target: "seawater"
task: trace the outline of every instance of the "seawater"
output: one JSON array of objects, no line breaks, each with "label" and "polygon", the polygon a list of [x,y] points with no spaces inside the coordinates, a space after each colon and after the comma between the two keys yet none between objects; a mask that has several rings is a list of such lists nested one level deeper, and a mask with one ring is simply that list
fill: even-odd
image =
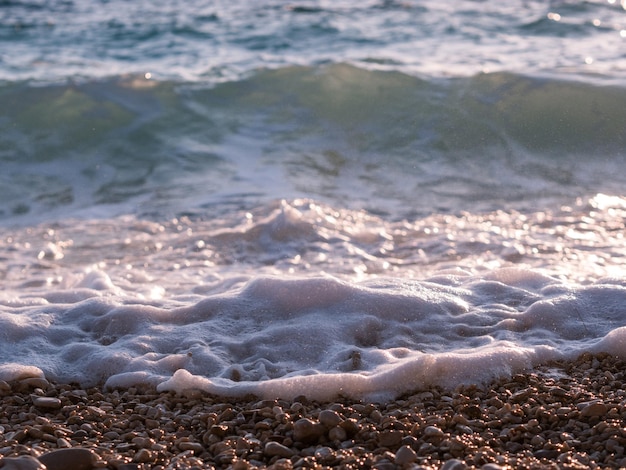
[{"label": "seawater", "polygon": [[150,385],[162,390],[196,388],[220,395],[331,398],[338,395],[382,400],[429,386],[484,382],[588,351],[626,356],[625,198],[626,12],[618,2],[458,2],[453,6],[432,2],[230,2],[224,5],[195,1],[175,10],[165,2],[16,2],[0,6],[0,380],[43,375],[53,380],[111,387]]}]

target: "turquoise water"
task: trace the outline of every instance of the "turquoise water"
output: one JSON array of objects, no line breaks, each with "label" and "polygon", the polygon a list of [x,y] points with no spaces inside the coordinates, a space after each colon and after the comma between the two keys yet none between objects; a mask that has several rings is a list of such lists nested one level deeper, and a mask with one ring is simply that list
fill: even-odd
[{"label": "turquoise water", "polygon": [[624,220],[626,216],[626,9],[617,1],[436,2],[432,1],[248,2],[0,1],[0,379],[40,373],[54,379],[124,386],[145,382],[164,388],[200,388],[217,393],[291,396],[306,391],[320,398],[338,393],[389,397],[427,385],[480,381],[586,351],[606,351],[626,357]]},{"label": "turquoise water", "polygon": [[167,2],[15,2],[0,5],[0,126],[0,219],[5,223],[90,212],[174,215],[233,200],[248,206],[277,198],[309,197],[398,216],[438,211],[487,210],[545,197],[562,202],[603,192],[618,193],[624,184],[623,151],[625,142],[626,12],[617,2],[456,2],[453,6],[432,2],[203,2],[186,2],[184,8]]},{"label": "turquoise water", "polygon": [[354,209],[361,208],[396,218],[433,213],[535,207],[538,201],[566,202],[598,193],[619,194],[625,183],[624,159],[626,94],[622,88],[504,73],[430,81],[395,72],[366,70],[344,63],[312,67],[296,66],[258,72],[240,81],[211,85],[117,77],[81,83],[38,86],[22,82],[0,85],[0,98],[7,104],[0,112],[6,130],[0,136],[0,155],[2,159],[0,219],[7,223],[52,216],[89,215],[93,209],[112,216],[129,212],[151,217],[201,214],[207,207],[236,202],[245,207],[281,198],[308,197]]}]

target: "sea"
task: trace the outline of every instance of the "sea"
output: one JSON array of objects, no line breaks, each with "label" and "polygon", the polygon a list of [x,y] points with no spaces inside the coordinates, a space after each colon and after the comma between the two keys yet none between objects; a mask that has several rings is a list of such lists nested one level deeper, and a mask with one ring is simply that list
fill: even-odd
[{"label": "sea", "polygon": [[463,384],[483,384],[588,352],[626,357],[626,0],[461,0],[453,2],[434,0],[187,0],[0,0],[0,380],[42,377],[52,381],[110,388],[155,387],[160,391],[201,390],[218,396],[329,400],[339,397],[384,401],[433,386],[451,389]]}]

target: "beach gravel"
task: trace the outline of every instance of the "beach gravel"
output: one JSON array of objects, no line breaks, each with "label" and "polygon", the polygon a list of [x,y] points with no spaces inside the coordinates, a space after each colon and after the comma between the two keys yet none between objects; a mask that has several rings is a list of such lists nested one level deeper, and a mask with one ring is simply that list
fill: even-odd
[{"label": "beach gravel", "polygon": [[617,468],[626,466],[626,392],[626,362],[605,354],[585,354],[575,361],[554,363],[486,385],[459,386],[454,390],[431,389],[418,391],[386,403],[374,403],[343,399],[322,404],[302,397],[292,400],[226,399],[191,391],[185,394],[159,393],[152,389],[107,390],[52,383],[42,379],[0,384],[0,470],[112,469],[117,470],[229,468],[235,470],[269,468],[274,470],[299,468],[390,469],[561,469]]}]

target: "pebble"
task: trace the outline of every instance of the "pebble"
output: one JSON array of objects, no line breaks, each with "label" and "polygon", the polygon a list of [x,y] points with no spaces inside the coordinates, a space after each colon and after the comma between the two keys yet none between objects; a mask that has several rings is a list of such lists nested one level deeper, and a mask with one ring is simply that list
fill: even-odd
[{"label": "pebble", "polygon": [[294,423],[293,427],[294,441],[309,442],[316,441],[324,434],[325,430],[324,426],[311,420],[307,418],[302,418]]},{"label": "pebble", "polygon": [[33,405],[39,408],[56,409],[61,408],[62,404],[61,400],[57,398],[53,397],[47,397],[33,396],[32,399]]},{"label": "pebble", "polygon": [[11,392],[12,388],[11,387],[6,381],[2,380],[0,380],[0,393],[7,393]]},{"label": "pebble", "polygon": [[295,452],[291,449],[277,442],[273,441],[269,441],[265,446],[264,453],[270,457],[277,456],[284,458],[289,458],[293,456]]},{"label": "pebble", "polygon": [[345,441],[347,438],[347,433],[345,429],[339,426],[334,426],[336,427],[331,428],[328,433],[329,439],[333,441]]},{"label": "pebble", "polygon": [[152,461],[153,459],[153,455],[151,451],[147,449],[141,449],[134,455],[133,460],[133,462],[140,463],[148,463]]},{"label": "pebble", "polygon": [[63,438],[58,438],[57,441],[57,447],[62,448],[60,449],[67,448],[71,448],[72,446],[72,445],[67,439]]},{"label": "pebble", "polygon": [[201,453],[205,450],[204,449],[203,445],[197,442],[179,442],[178,446],[180,450],[185,451],[189,450],[194,452],[195,453]]},{"label": "pebble", "polygon": [[333,449],[327,446],[323,446],[316,449],[314,454],[316,459],[320,461],[324,464],[329,464],[333,461],[335,457],[335,453]]},{"label": "pebble", "polygon": [[26,378],[21,380],[19,384],[24,385],[30,388],[48,389],[50,385],[49,381],[47,379],[40,377],[32,377]]},{"label": "pebble", "polygon": [[599,402],[594,403],[590,403],[583,407],[580,411],[581,418],[582,417],[602,416],[606,415],[609,410],[608,406],[603,403]]},{"label": "pebble", "polygon": [[451,459],[447,461],[441,466],[440,470],[463,470],[467,469],[467,465],[462,461],[458,459]]},{"label": "pebble", "polygon": [[418,457],[415,451],[406,445],[399,448],[395,455],[395,459],[394,460],[397,465],[405,465],[410,464],[417,461]]},{"label": "pebble", "polygon": [[94,468],[97,458],[95,454],[91,450],[83,448],[71,448],[67,449],[55,450],[42,455],[39,458],[40,462],[44,464],[47,470],[66,470],[70,468],[73,470],[90,470]]},{"label": "pebble", "polygon": [[72,439],[74,439],[78,441],[82,441],[86,439],[89,437],[89,433],[83,429],[79,429],[79,430],[73,433],[72,435]]},{"label": "pebble", "polygon": [[382,459],[382,460],[376,463],[373,468],[375,470],[396,470],[397,466],[389,461],[385,459]]},{"label": "pebble", "polygon": [[340,424],[343,420],[340,415],[336,412],[327,408],[326,410],[322,410],[319,414],[319,418],[320,423],[330,429]]},{"label": "pebble", "polygon": [[273,464],[267,467],[268,469],[269,470],[291,470],[293,469],[293,465],[291,461],[286,459],[279,459]]},{"label": "pebble", "polygon": [[46,466],[40,461],[34,457],[24,455],[26,456],[10,457],[0,459],[0,465],[3,470],[47,470]]},{"label": "pebble", "polygon": [[378,442],[379,446],[383,447],[394,448],[400,445],[404,435],[401,431],[391,430],[387,430],[381,432],[378,437]]},{"label": "pebble", "polygon": [[423,433],[425,438],[443,438],[445,435],[443,431],[437,427],[435,426],[426,426]]}]

